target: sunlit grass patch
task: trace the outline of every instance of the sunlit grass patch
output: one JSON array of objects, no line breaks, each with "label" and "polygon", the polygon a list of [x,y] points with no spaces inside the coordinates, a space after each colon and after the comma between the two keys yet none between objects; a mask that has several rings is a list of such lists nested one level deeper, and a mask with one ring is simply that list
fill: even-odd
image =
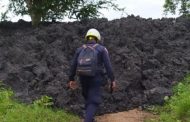
[{"label": "sunlit grass patch", "polygon": [[20,103],[12,99],[13,95],[14,95],[13,91],[5,89],[0,86],[0,122],[80,122],[80,121],[79,117],[73,115],[68,113],[63,110],[55,110],[49,107],[50,106],[52,105],[51,98],[47,96],[43,96],[41,99],[34,101],[34,103],[30,105],[27,105],[23,103]]},{"label": "sunlit grass patch", "polygon": [[174,85],[173,92],[175,94],[168,99],[166,99],[166,102],[164,106],[154,106],[154,109],[153,107],[152,111],[160,116],[159,119],[155,120],[149,120],[149,122],[190,122],[190,75],[187,75],[184,79],[175,86]]}]

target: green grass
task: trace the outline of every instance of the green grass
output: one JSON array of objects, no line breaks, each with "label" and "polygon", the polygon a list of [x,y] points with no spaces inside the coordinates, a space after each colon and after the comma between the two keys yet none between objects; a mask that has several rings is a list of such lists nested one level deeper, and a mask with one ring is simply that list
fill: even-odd
[{"label": "green grass", "polygon": [[49,107],[50,106],[52,105],[51,98],[46,96],[44,96],[39,100],[35,101],[34,103],[30,105],[25,105],[27,104],[20,103],[12,99],[13,95],[13,91],[5,89],[0,86],[0,122],[80,122],[80,121],[79,117],[73,115],[65,112],[66,111],[60,110],[55,110]]},{"label": "green grass", "polygon": [[184,80],[179,83],[175,86],[174,85],[173,92],[174,94],[170,98],[166,100],[166,102],[164,106],[154,106],[153,110],[151,111],[159,115],[159,119],[155,120],[148,120],[145,122],[190,122],[190,75],[187,75],[184,79]]}]

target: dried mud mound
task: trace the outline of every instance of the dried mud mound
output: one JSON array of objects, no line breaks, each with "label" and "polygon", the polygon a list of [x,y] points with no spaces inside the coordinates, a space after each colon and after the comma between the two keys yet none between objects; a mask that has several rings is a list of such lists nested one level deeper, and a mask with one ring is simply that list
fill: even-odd
[{"label": "dried mud mound", "polygon": [[164,96],[171,95],[171,87],[174,82],[180,80],[190,69],[190,20],[184,18],[172,19],[159,19],[155,20],[129,16],[129,17],[111,21],[104,19],[95,20],[83,22],[63,23],[44,23],[38,28],[32,28],[30,23],[20,21],[17,23],[13,23],[5,22],[0,24],[0,79],[13,88],[17,97],[26,102],[30,102],[42,95],[47,95],[52,96],[56,106],[70,110],[77,113],[81,113],[81,109],[83,105],[83,100],[80,93],[80,89],[75,91],[67,90],[66,86],[68,71],[71,59],[75,51],[75,49],[81,45],[85,34],[88,29],[93,27],[98,29],[101,33],[105,45],[109,50],[115,74],[119,87],[118,91],[111,95],[106,91],[103,92],[104,102],[101,106],[99,114],[110,112],[122,111],[131,108],[148,104],[162,104]]}]

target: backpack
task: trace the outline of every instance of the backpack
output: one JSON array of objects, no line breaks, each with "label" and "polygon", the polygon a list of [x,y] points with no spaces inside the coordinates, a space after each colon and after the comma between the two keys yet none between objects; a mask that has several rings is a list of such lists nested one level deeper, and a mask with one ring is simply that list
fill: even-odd
[{"label": "backpack", "polygon": [[77,61],[77,67],[76,72],[78,76],[95,76],[96,72],[97,72],[98,64],[97,65],[98,57],[98,50],[97,52],[96,47],[100,44],[96,44],[92,46],[83,45],[81,52],[79,54]]}]

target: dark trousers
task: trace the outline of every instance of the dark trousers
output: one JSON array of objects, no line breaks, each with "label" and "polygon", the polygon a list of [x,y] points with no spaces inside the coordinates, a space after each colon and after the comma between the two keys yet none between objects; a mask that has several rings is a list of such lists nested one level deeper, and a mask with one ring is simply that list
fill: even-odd
[{"label": "dark trousers", "polygon": [[102,100],[101,96],[102,94],[101,88],[102,84],[102,80],[101,76],[96,75],[98,76],[94,77],[82,77],[80,78],[82,89],[82,94],[85,100],[85,118],[84,122],[93,122],[93,119],[95,115],[97,109]]}]

